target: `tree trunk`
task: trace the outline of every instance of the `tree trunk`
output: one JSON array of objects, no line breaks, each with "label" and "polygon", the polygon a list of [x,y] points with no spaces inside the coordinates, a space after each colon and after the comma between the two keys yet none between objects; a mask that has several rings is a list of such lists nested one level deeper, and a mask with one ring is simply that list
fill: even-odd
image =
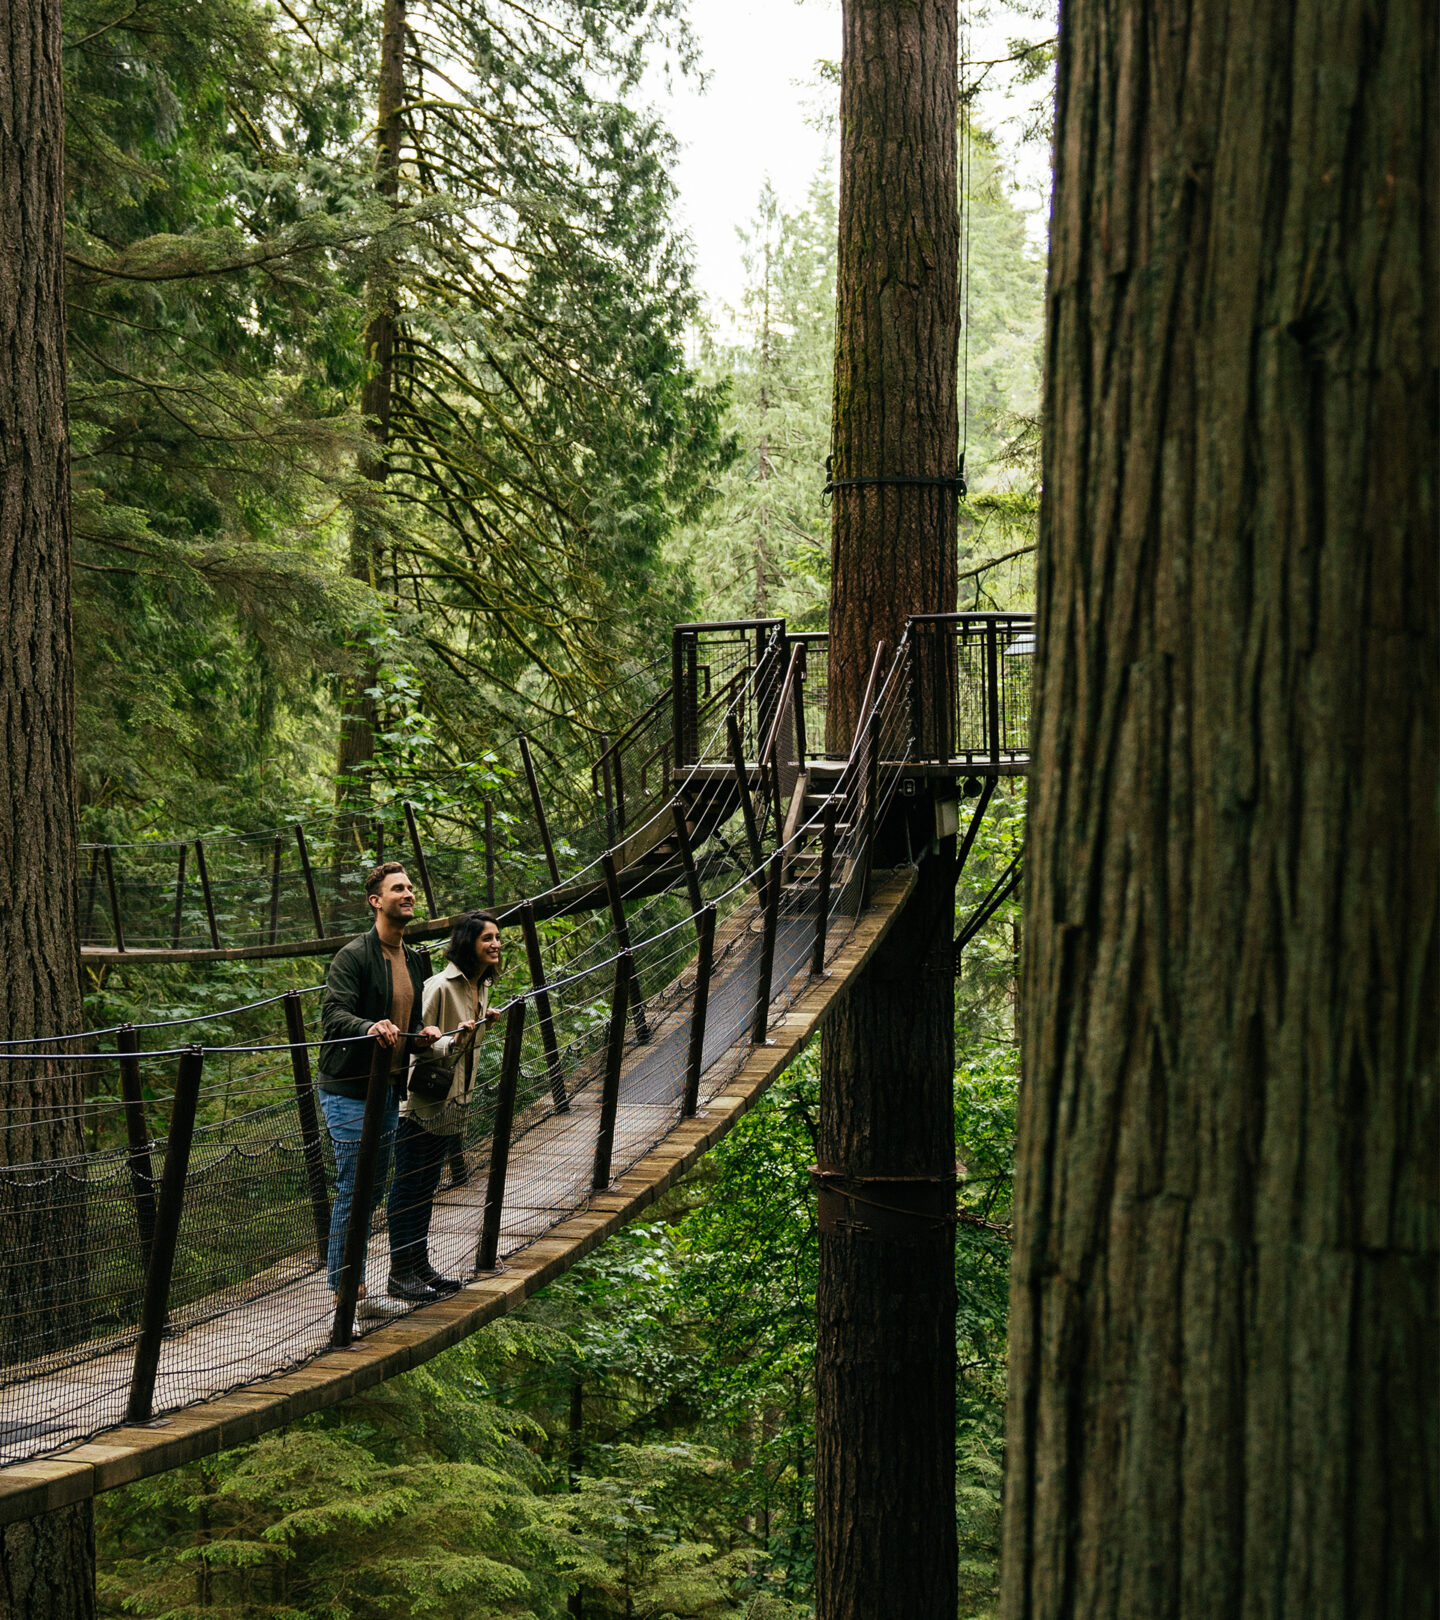
[{"label": "tree trunk", "polygon": [[[383,489],[387,477],[397,319],[393,268],[379,247],[369,275],[369,295],[372,311],[362,339],[370,370],[362,389],[361,409],[375,449],[360,460],[360,472],[376,486],[373,507],[363,504],[355,513],[351,525],[349,575],[377,591],[381,588],[385,555]],[[398,199],[403,120],[406,0],[384,0],[377,116],[376,191],[392,205]],[[336,786],[341,805],[363,806],[369,799],[368,770],[373,759],[377,709],[372,692],[379,679],[378,659],[366,653],[360,669],[347,680],[342,698]]]},{"label": "tree trunk", "polygon": [[1037,712],[1027,857],[1022,1103],[1013,1276],[1003,1613],[1010,1619],[1398,1619],[1436,1613],[1435,1059],[1436,1055],[1436,216],[1424,166],[1434,152],[1435,7],[1420,0],[1279,0],[1273,5],[1074,0],[1062,26],[1049,315]]},{"label": "tree trunk", "polygon": [[[80,1025],[70,603],[70,551],[63,269],[63,124],[60,9],[56,0],[14,0],[0,11],[0,1000],[8,1038],[73,1033]],[[0,1292],[7,1304],[0,1362],[37,1353],[75,1329],[83,1271],[83,1203],[66,1209],[10,1187],[4,1200],[5,1258],[0,1264]],[[93,1613],[93,1545],[88,1504],[7,1527],[0,1535],[0,1616],[42,1620]],[[0,1163],[81,1152],[77,1081],[51,1065],[5,1064],[7,1128],[0,1136]]]},{"label": "tree trunk", "polygon": [[[816,1459],[817,1613],[821,1620],[954,1620],[957,1598],[954,1480],[954,1236],[943,1215],[953,1204],[953,841],[923,854],[919,890],[826,1028],[818,1148],[821,1167],[849,1177],[915,1177],[918,1201],[935,1206],[928,1217],[872,1224],[869,1232],[828,1220],[822,1194],[818,1292]],[[957,451],[957,20],[954,0],[925,0],[903,8],[877,0],[848,0],[845,5],[833,477],[954,477]],[[840,487],[834,495],[828,748],[848,750],[876,641],[897,642],[908,613],[953,609],[956,586],[954,495],[933,485]],[[891,1204],[908,1196],[901,1188],[872,1186],[871,1195]]]}]

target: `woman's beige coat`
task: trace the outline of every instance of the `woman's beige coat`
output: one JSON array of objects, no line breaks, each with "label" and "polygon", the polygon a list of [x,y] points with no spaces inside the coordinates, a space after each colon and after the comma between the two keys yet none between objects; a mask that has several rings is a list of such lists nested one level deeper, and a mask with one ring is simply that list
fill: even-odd
[{"label": "woman's beige coat", "polygon": [[[442,972],[426,980],[423,991],[421,1024],[452,1032],[464,1022],[475,1020],[478,1028],[471,1034],[443,1034],[431,1050],[436,1057],[458,1056],[454,1066],[454,1078],[448,1098],[443,1101],[428,1101],[408,1094],[401,1105],[401,1112],[410,1116],[425,1130],[438,1135],[460,1134],[473,1087],[475,1046],[486,1034],[483,1020],[488,1007],[490,983],[478,987],[454,963],[448,963]],[[418,1054],[412,1059],[411,1072],[426,1060],[427,1054]]]}]

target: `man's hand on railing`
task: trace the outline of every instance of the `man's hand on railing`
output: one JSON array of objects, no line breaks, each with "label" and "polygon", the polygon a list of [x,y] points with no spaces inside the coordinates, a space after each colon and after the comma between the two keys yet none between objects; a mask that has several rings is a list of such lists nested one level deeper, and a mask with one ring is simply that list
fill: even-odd
[{"label": "man's hand on railing", "polygon": [[382,1047],[386,1049],[393,1049],[401,1037],[401,1033],[397,1025],[387,1018],[377,1021],[371,1025],[369,1033],[374,1036]]},{"label": "man's hand on railing", "polygon": [[413,1036],[413,1044],[417,1050],[427,1050],[442,1037],[442,1031],[436,1026],[425,1026]]}]

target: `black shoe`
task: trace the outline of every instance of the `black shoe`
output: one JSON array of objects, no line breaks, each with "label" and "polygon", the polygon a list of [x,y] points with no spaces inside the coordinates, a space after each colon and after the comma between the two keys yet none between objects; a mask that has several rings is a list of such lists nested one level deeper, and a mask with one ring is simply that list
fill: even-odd
[{"label": "black shoe", "polygon": [[463,1285],[461,1281],[441,1275],[427,1261],[416,1267],[416,1275],[438,1293],[446,1295],[460,1291]]},{"label": "black shoe", "polygon": [[430,1303],[442,1297],[441,1293],[416,1273],[399,1273],[391,1272],[387,1285],[387,1293],[391,1298],[416,1303]]}]

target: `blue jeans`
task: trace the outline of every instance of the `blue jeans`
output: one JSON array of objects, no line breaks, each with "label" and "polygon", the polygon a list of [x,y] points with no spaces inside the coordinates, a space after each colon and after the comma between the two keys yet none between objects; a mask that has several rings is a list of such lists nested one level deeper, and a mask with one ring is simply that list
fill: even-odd
[{"label": "blue jeans", "polygon": [[435,1135],[423,1129],[408,1115],[400,1120],[396,1140],[396,1170],[387,1206],[392,1272],[409,1275],[428,1263],[428,1239],[434,1196],[450,1152],[460,1144],[458,1135]]},{"label": "blue jeans", "polygon": [[[364,1100],[321,1091],[320,1098],[333,1148],[336,1168],[336,1191],[331,1212],[327,1270],[332,1291],[338,1287],[349,1223],[365,1107]],[[398,1116],[398,1093],[387,1086],[381,1138],[377,1158],[370,1209],[365,1214],[367,1224],[379,1202],[388,1172]]]}]

